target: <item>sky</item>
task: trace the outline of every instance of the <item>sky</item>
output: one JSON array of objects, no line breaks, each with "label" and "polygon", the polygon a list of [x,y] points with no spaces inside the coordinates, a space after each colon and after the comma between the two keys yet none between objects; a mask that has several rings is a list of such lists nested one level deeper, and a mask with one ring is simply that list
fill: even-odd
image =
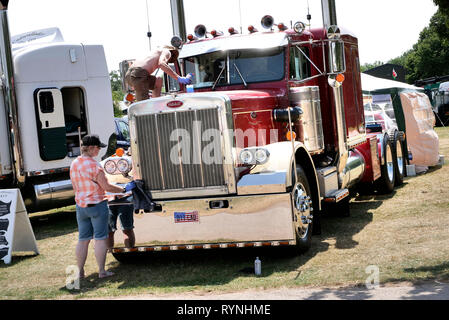
[{"label": "sky", "polygon": [[[149,53],[150,45],[152,49],[165,44],[169,44],[173,33],[169,0],[79,0],[75,1],[61,0],[11,0],[8,9],[8,16],[11,35],[52,27],[59,27],[66,42],[89,44],[101,44],[104,48],[109,71],[118,70],[120,61],[144,57]],[[337,20],[339,26],[350,31],[358,37],[361,64],[381,61],[385,62],[400,55],[411,48],[417,41],[420,33],[429,23],[430,19],[437,9],[432,0],[336,0]],[[209,32],[213,29],[225,31],[231,26],[238,29],[242,28],[245,33],[250,24],[262,31],[260,23],[262,17],[267,14],[272,15],[276,24],[282,22],[289,26],[297,21],[308,23],[307,16],[308,8],[312,17],[311,27],[322,27],[321,0],[184,0],[184,6],[187,34],[192,33],[196,25],[204,24]],[[152,34],[151,40],[146,36],[149,30]]]}]

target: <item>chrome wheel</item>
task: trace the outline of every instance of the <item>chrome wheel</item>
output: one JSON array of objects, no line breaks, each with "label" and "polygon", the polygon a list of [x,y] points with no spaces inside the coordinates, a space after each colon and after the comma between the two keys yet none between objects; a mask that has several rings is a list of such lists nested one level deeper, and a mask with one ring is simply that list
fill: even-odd
[{"label": "chrome wheel", "polygon": [[294,217],[294,223],[296,234],[299,239],[303,239],[307,237],[309,232],[311,232],[310,227],[313,220],[313,216],[312,214],[313,210],[312,201],[310,197],[307,193],[306,189],[301,183],[297,183],[294,188],[292,194],[292,198]]},{"label": "chrome wheel", "polygon": [[387,133],[382,140],[382,148],[383,146],[382,158],[379,160],[382,160],[381,165],[381,177],[375,181],[375,186],[378,191],[383,194],[389,194],[393,192],[396,181],[396,168],[397,163],[396,156],[394,151],[396,144],[392,142],[390,137]]},{"label": "chrome wheel", "polygon": [[386,144],[386,151],[385,149],[386,157],[386,163],[388,175],[389,180],[392,181],[393,181],[394,175],[394,168],[393,155],[392,150],[390,144]]},{"label": "chrome wheel", "polygon": [[397,163],[397,167],[400,175],[403,175],[404,173],[404,162],[402,146],[401,141],[397,140],[396,143],[396,149]]}]

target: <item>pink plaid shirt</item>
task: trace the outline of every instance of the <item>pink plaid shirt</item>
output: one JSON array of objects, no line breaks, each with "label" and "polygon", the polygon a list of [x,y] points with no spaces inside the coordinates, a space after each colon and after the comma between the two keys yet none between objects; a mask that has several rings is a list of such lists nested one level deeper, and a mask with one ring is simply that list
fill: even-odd
[{"label": "pink plaid shirt", "polygon": [[96,204],[106,199],[105,190],[96,182],[96,178],[99,172],[103,170],[101,166],[97,161],[90,157],[81,155],[72,162],[70,169],[70,177],[75,193],[75,201],[78,206],[83,207],[87,207],[88,204]]}]

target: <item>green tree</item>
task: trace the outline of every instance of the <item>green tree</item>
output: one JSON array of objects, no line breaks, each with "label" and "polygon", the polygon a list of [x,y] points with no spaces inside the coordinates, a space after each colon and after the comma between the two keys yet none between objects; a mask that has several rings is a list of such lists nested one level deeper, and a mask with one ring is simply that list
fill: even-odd
[{"label": "green tree", "polygon": [[373,68],[380,66],[384,64],[384,62],[380,61],[376,61],[373,63],[367,63],[363,64],[360,68],[362,73]]},{"label": "green tree", "polygon": [[445,75],[449,74],[449,30],[447,26],[449,26],[449,15],[445,14],[439,9],[431,19],[429,26],[424,29],[420,34],[419,40],[413,47],[412,51],[405,57],[405,66],[407,70],[407,82],[412,83],[419,79],[426,78],[438,75]]},{"label": "green tree", "polygon": [[121,81],[121,77],[119,72],[114,70],[109,73],[110,80],[112,93],[113,102],[114,114],[115,117],[120,117],[124,115],[120,109],[120,102],[123,101],[124,95],[124,93],[122,89]]},{"label": "green tree", "polygon": [[434,4],[438,6],[440,11],[447,16],[449,16],[449,1],[445,0],[433,0]]},{"label": "green tree", "polygon": [[406,61],[407,57],[414,51],[411,49],[405,52],[400,56],[392,59],[387,62],[391,64],[396,64],[401,66],[405,68],[406,64]]}]

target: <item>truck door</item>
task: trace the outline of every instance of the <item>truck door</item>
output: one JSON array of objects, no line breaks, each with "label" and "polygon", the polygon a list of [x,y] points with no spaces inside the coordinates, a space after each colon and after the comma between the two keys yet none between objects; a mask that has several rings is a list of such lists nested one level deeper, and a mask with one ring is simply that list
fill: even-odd
[{"label": "truck door", "polygon": [[44,89],[37,89],[34,93],[37,130],[39,143],[39,149],[42,160],[47,161],[56,160],[65,158],[67,154],[66,134],[62,94],[60,90],[55,88],[46,88]]}]

